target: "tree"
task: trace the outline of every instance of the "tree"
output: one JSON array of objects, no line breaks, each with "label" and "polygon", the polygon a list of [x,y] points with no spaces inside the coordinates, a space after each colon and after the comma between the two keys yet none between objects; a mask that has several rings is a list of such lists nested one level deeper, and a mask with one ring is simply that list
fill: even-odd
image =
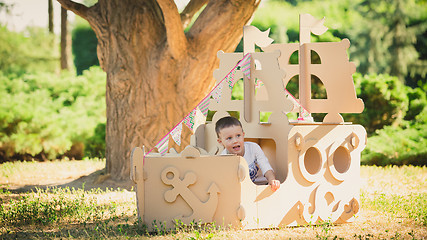
[{"label": "tree", "polygon": [[359,49],[351,56],[356,58],[360,63],[358,70],[363,73],[384,73],[396,76],[403,82],[408,75],[414,76],[418,74],[424,77],[426,72],[427,61],[419,58],[420,56],[415,47],[417,42],[417,34],[426,32],[427,26],[426,20],[416,21],[425,18],[424,13],[424,2],[416,0],[362,0],[355,9],[364,17],[359,24],[353,38],[358,40],[353,42],[355,46],[353,49]]},{"label": "tree", "polygon": [[52,33],[54,32],[53,15],[53,0],[48,0],[48,30],[51,34]]},{"label": "tree", "polygon": [[[98,39],[97,51],[100,65],[107,74],[106,101],[107,107],[106,148],[106,171],[113,179],[120,180],[129,179],[129,159],[132,148],[144,145],[148,148],[152,147],[177,123],[191,111],[196,105],[210,90],[214,84],[212,73],[218,66],[217,51],[222,50],[226,52],[233,51],[242,36],[242,28],[250,19],[261,0],[191,0],[180,14],[173,0],[102,0],[90,7],[68,0],[57,0],[62,6],[87,20],[95,32]],[[198,11],[202,11],[188,31],[184,31]]]},{"label": "tree", "polygon": [[65,8],[61,7],[61,42],[60,44],[61,48],[60,61],[60,65],[61,69],[69,69],[69,58],[71,49],[70,48],[71,44],[70,43],[70,35],[68,29],[67,11]]}]

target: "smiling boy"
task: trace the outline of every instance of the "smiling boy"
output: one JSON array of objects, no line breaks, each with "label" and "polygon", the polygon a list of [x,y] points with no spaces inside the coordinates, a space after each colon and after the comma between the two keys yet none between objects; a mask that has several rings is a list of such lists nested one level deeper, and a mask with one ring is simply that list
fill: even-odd
[{"label": "smiling boy", "polygon": [[239,120],[233,117],[229,117],[225,117],[218,120],[215,126],[215,130],[218,138],[217,141],[225,147],[224,151],[220,154],[235,154],[244,157],[248,164],[250,176],[252,181],[254,181],[259,168],[261,169],[262,174],[266,177],[269,184],[274,192],[280,187],[280,182],[276,180],[274,172],[267,158],[258,144],[251,142],[244,142],[244,132],[241,124]]}]

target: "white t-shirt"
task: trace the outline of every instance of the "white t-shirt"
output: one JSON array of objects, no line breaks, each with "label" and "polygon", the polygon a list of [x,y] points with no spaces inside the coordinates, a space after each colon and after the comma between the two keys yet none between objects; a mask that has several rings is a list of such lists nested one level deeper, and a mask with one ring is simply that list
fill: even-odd
[{"label": "white t-shirt", "polygon": [[[272,170],[273,170],[267,158],[259,145],[255,143],[251,142],[244,142],[244,147],[245,152],[243,157],[245,158],[249,167],[249,171],[251,180],[254,181],[257,177],[258,168],[259,169],[261,169],[262,175],[263,177],[267,171]],[[225,148],[221,153],[221,155],[229,154]]]}]

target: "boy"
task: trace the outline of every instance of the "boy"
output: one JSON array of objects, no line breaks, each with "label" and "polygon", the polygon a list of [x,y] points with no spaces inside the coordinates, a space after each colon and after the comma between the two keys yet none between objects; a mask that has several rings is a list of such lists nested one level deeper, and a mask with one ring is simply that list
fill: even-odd
[{"label": "boy", "polygon": [[228,116],[230,117],[225,117],[218,120],[215,126],[215,130],[217,134],[218,140],[217,138],[218,143],[222,144],[225,148],[221,155],[228,154],[235,154],[244,157],[248,164],[251,180],[254,181],[258,170],[258,165],[261,170],[263,174],[267,179],[270,186],[273,191],[276,191],[280,186],[280,182],[275,179],[275,175],[265,155],[259,145],[255,143],[251,142],[244,142],[244,134],[241,123],[238,119]]}]

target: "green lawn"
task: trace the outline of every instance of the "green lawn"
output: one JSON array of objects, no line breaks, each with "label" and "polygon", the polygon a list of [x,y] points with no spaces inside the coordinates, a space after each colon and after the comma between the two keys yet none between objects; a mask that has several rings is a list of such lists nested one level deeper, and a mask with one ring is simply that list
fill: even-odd
[{"label": "green lawn", "polygon": [[383,167],[361,166],[361,211],[354,223],[338,225],[334,225],[326,222],[318,226],[292,227],[278,229],[246,230],[236,230],[222,229],[214,225],[204,226],[197,224],[180,228],[167,232],[159,227],[156,232],[148,233],[143,225],[138,223],[134,189],[106,188],[96,188],[94,184],[82,184],[79,188],[67,186],[67,182],[71,182],[83,176],[102,171],[106,161],[97,159],[78,161],[26,162],[5,163],[0,165],[0,239],[78,238],[83,239],[113,238],[118,239],[136,238],[141,239],[151,238],[162,239],[291,239],[418,239],[427,238],[427,168],[407,166],[399,167]]}]

